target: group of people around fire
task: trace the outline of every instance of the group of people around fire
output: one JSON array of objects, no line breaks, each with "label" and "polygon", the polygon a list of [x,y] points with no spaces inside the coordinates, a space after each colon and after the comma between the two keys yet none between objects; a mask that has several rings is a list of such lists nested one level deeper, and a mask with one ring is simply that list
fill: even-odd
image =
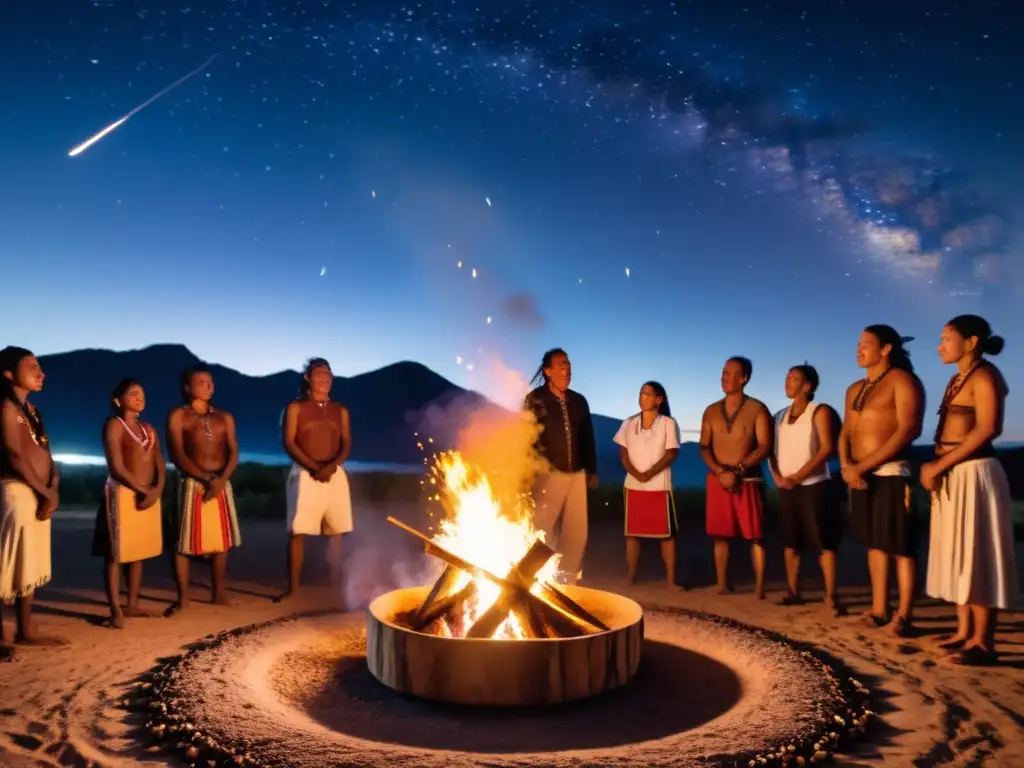
[{"label": "group of people around fire", "polygon": [[[837,618],[846,614],[837,589],[837,554],[842,535],[840,480],[847,490],[849,527],[867,552],[872,598],[863,621],[902,637],[911,635],[921,521],[914,507],[911,444],[921,435],[925,395],[900,335],[888,325],[866,327],[857,344],[857,362],[866,375],[848,387],[843,413],[815,400],[820,376],[808,363],[791,367],[784,382],[789,405],[773,416],[764,404],[744,393],[754,370],[745,356],[727,359],[720,378],[724,397],[704,409],[699,450],[707,467],[705,529],[713,541],[717,592],[732,592],[728,566],[730,539],[749,540],[757,598],[765,598],[764,463],[777,487],[788,590],[780,605],[802,605],[799,573],[802,552],[817,552],[828,610]],[[918,482],[932,496],[926,594],[956,604],[957,631],[937,642],[959,664],[982,665],[994,662],[997,611],[1016,607],[1018,588],[1008,482],[992,443],[1002,432],[1007,385],[998,369],[983,356],[999,354],[1004,344],[981,316],[961,315],[943,327],[938,350],[943,363],[957,366],[939,405],[934,458],[921,466]],[[34,592],[51,578],[50,525],[58,504],[59,476],[41,414],[28,398],[43,388],[44,373],[31,351],[11,346],[1,350],[2,436],[0,467],[0,604],[15,603],[15,644],[56,645],[66,641],[36,632],[31,615]],[[172,410],[166,421],[167,454],[179,474],[173,559],[177,598],[165,614],[173,615],[189,607],[189,568],[193,557],[211,558],[214,604],[226,604],[227,553],[242,542],[231,479],[240,457],[232,414],[212,405],[214,382],[209,368],[196,367],[181,374],[182,405]],[[164,552],[165,456],[155,428],[141,419],[146,394],[137,380],[125,379],[114,388],[102,436],[109,472],[95,527],[92,553],[103,558],[111,627],[122,628],[127,617],[149,615],[138,605],[143,562]],[[306,535],[329,535],[331,567],[340,567],[341,535],[353,529],[351,499],[344,464],[352,448],[347,407],[329,398],[334,376],[324,358],[308,362],[298,397],[286,406],[282,419],[282,443],[292,462],[286,481],[287,590],[275,600],[289,599],[299,588]],[[542,427],[535,447],[547,466],[534,484],[535,525],[561,555],[560,568],[570,582],[581,572],[588,531],[587,488],[597,485],[595,436],[587,399],[570,389],[571,363],[563,349],[546,352],[524,405]],[[658,538],[669,584],[675,588],[677,519],[670,472],[681,442],[663,385],[650,380],[640,388],[638,413],[625,420],[614,437],[625,472],[625,526],[628,578],[635,582],[642,538]],[[899,595],[894,612],[889,609],[889,567],[894,566]],[[0,645],[9,653],[12,641],[0,614]],[[828,463],[838,456],[841,477],[834,477]],[[127,584],[126,606],[120,600],[122,574]]]}]

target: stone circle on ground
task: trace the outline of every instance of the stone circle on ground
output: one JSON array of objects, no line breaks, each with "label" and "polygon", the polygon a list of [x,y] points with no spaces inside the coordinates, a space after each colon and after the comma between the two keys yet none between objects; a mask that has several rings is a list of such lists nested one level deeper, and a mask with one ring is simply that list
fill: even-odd
[{"label": "stone circle on ground", "polygon": [[181,755],[194,766],[402,766],[406,768],[450,768],[451,764],[501,767],[601,765],[704,766],[812,765],[824,762],[848,740],[864,735],[870,715],[867,691],[840,662],[819,651],[769,631],[685,609],[645,606],[645,645],[638,676],[625,688],[588,701],[539,709],[487,709],[452,706],[405,697],[380,684],[368,672],[365,660],[365,618],[363,612],[310,614],[236,629],[201,640],[138,684],[124,706],[149,713],[141,736]]}]

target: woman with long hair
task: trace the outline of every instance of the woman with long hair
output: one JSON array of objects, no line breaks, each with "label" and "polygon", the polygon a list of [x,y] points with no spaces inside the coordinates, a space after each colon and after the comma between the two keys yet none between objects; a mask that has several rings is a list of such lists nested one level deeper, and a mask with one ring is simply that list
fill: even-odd
[{"label": "woman with long hair", "polygon": [[[104,576],[110,612],[110,625],[119,629],[124,627],[125,617],[143,617],[151,615],[138,606],[143,560],[159,556],[162,552],[161,498],[165,483],[165,463],[155,428],[138,418],[145,407],[145,392],[135,379],[125,378],[111,392],[110,404],[112,414],[103,425],[103,441],[108,470],[104,499],[97,513],[92,550],[93,555],[104,558]],[[127,580],[127,606],[122,610],[120,603],[120,589],[122,570]]]},{"label": "woman with long hair", "polygon": [[671,414],[666,391],[660,383],[648,380],[641,388],[639,395],[640,411],[623,422],[613,440],[620,446],[620,458],[627,474],[624,484],[626,556],[629,583],[635,583],[640,551],[640,538],[659,539],[668,585],[676,589],[675,574],[676,558],[675,539],[678,529],[672,486],[670,466],[679,454],[679,434],[677,425]]},{"label": "woman with long hair", "polygon": [[955,364],[959,371],[948,382],[938,413],[939,421],[935,437],[935,458],[921,467],[921,485],[931,493],[931,526],[926,588],[928,595],[956,604],[957,632],[939,641],[939,647],[951,653],[951,661],[977,667],[995,662],[994,637],[998,610],[1015,608],[1019,596],[1009,484],[992,442],[1002,434],[1008,387],[1000,371],[983,357],[1001,353],[1004,339],[993,334],[988,322],[977,315],[963,315],[953,318],[943,329],[938,352],[943,364]]}]

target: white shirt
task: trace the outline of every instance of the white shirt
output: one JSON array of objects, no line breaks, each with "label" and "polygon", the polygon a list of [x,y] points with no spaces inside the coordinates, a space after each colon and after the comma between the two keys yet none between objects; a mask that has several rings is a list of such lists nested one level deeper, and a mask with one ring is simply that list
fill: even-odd
[{"label": "white shirt", "polygon": [[[782,409],[775,416],[775,453],[778,470],[782,477],[792,476],[802,468],[817,452],[819,448],[818,436],[813,422],[815,413],[820,404],[812,401],[791,425],[788,418],[791,406]],[[805,486],[816,484],[830,478],[830,471],[826,463],[818,472],[806,478],[801,484]]]},{"label": "white shirt", "polygon": [[[617,444],[626,448],[629,461],[638,472],[647,471],[660,461],[669,450],[678,449],[680,444],[677,424],[671,417],[658,415],[649,430],[641,427],[641,413],[624,420],[613,440]],[[667,467],[646,482],[642,482],[628,473],[624,484],[627,489],[651,491],[664,490],[672,490],[671,470]]]}]

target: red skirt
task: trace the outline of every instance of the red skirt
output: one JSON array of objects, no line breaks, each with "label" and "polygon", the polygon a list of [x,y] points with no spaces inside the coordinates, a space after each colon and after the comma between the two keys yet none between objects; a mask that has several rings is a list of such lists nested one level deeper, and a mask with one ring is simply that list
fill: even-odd
[{"label": "red skirt", "polygon": [[671,491],[648,491],[625,488],[625,536],[632,537],[671,538],[677,533],[678,526],[673,495]]}]

